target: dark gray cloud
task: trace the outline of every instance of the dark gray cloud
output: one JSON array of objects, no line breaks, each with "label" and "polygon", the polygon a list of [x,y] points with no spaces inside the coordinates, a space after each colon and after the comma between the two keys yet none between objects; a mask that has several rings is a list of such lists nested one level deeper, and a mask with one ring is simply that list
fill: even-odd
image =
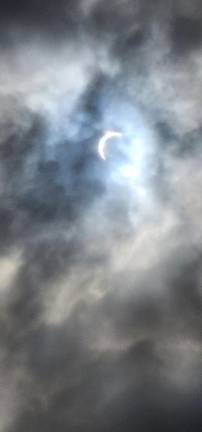
[{"label": "dark gray cloud", "polygon": [[201,21],[200,19],[184,17],[185,16],[177,16],[174,21],[173,26],[173,43],[178,55],[182,54],[188,50],[200,48],[202,39],[201,30]]},{"label": "dark gray cloud", "polygon": [[[37,431],[141,431],[200,431],[202,425],[201,362],[201,298],[202,209],[201,140],[201,9],[199,1],[155,2],[83,0],[73,2],[64,0],[58,4],[54,2],[1,2],[0,117],[0,347],[0,432]],[[107,129],[116,129],[124,135],[108,147],[106,162],[100,158],[97,148],[99,138]]]},{"label": "dark gray cloud", "polygon": [[[40,32],[47,36],[48,34],[53,38],[58,36],[59,38],[68,33],[71,33],[77,29],[77,18],[79,2],[74,2],[71,0],[65,0],[60,2],[59,8],[54,1],[46,1],[42,4],[38,1],[31,1],[28,3],[23,0],[17,3],[13,0],[7,2],[2,0],[1,3],[1,25],[5,31],[9,29],[14,31]],[[9,36],[8,32],[6,35]],[[15,40],[11,39],[15,42]]]}]

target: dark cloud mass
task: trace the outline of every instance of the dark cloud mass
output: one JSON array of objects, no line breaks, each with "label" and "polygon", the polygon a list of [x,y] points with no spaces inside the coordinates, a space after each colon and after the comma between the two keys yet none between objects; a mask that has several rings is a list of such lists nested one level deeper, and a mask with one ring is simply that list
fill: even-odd
[{"label": "dark cloud mass", "polygon": [[[159,1],[106,0],[18,1],[1,1],[0,74],[0,359],[0,432],[114,432],[161,432],[198,432],[202,430],[202,265],[202,198],[201,97],[202,75],[202,10],[200,0]],[[105,131],[115,129],[122,134],[122,139],[113,139],[106,149],[106,162],[98,154],[98,142]]]}]

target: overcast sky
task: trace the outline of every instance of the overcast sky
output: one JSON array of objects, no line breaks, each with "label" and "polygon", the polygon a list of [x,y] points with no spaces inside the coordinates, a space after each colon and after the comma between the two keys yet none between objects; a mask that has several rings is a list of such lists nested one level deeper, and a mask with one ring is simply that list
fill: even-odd
[{"label": "overcast sky", "polygon": [[[0,432],[198,432],[202,430],[202,196],[202,9],[201,0],[18,0],[1,0],[0,5],[0,303]],[[104,161],[97,150],[99,141],[107,130],[119,131],[121,137],[108,141]]]}]

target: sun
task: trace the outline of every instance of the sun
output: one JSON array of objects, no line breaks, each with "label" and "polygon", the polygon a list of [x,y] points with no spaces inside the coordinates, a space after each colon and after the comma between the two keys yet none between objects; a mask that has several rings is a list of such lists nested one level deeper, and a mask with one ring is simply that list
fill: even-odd
[{"label": "sun", "polygon": [[103,160],[106,160],[106,156],[105,151],[107,146],[112,139],[116,138],[120,139],[122,137],[122,133],[113,130],[109,130],[107,131],[106,131],[104,135],[103,135],[99,141],[98,146],[98,152],[100,156]]}]

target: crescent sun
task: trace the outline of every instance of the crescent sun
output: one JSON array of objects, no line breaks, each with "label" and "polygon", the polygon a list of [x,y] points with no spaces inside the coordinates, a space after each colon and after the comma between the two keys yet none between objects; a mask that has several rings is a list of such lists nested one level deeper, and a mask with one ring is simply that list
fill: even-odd
[{"label": "crescent sun", "polygon": [[107,145],[109,140],[113,139],[114,138],[121,138],[122,134],[120,132],[114,131],[107,131],[101,138],[99,141],[98,146],[98,152],[100,156],[103,160],[106,160],[105,151]]}]

